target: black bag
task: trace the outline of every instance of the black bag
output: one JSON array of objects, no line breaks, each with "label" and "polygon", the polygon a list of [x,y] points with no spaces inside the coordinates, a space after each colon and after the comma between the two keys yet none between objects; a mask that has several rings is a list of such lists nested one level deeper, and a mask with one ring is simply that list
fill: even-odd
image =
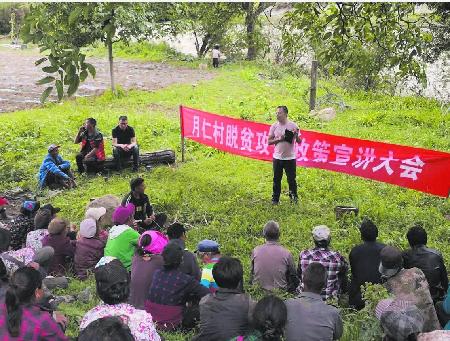
[{"label": "black bag", "polygon": [[290,130],[286,129],[285,131],[284,140],[285,141],[289,143],[292,143],[293,141],[294,136],[294,132],[293,132]]}]

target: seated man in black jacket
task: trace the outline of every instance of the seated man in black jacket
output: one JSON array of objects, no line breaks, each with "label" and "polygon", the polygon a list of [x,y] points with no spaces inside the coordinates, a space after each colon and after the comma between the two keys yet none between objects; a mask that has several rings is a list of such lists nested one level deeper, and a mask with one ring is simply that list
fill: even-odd
[{"label": "seated man in black jacket", "polygon": [[381,275],[378,270],[380,262],[380,253],[385,245],[377,242],[378,230],[376,225],[371,220],[366,218],[361,224],[360,229],[361,237],[363,243],[354,247],[351,251],[349,257],[352,276],[349,291],[349,304],[354,308],[360,310],[365,306],[363,299],[362,301],[360,286],[367,282],[375,284],[381,283]]},{"label": "seated man in black jacket", "polygon": [[146,187],[143,178],[136,178],[131,180],[130,184],[131,192],[126,195],[122,202],[123,207],[129,203],[134,204],[135,208],[134,220],[138,228],[138,232],[142,233],[147,230],[161,230],[166,222],[167,218],[166,214],[160,213],[155,215],[153,209],[152,205],[150,204],[148,196],[145,193],[145,189]]},{"label": "seated man in black jacket", "polygon": [[404,266],[405,269],[416,267],[422,270],[428,282],[430,290],[434,303],[444,298],[448,284],[447,271],[441,253],[437,250],[426,247],[427,241],[427,233],[419,223],[410,228],[407,234],[407,238],[410,245],[411,249],[403,252]]}]

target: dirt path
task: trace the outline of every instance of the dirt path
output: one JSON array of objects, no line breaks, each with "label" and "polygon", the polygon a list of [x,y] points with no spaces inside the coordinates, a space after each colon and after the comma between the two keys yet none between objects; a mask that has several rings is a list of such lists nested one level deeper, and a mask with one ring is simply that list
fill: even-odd
[{"label": "dirt path", "polygon": [[[35,67],[34,62],[40,57],[31,51],[12,50],[0,47],[0,112],[7,112],[39,106],[40,95],[47,85],[38,86],[34,83],[45,75],[39,67]],[[157,90],[175,83],[195,83],[202,80],[212,79],[214,74],[207,71],[177,67],[162,63],[131,61],[116,59],[115,64],[115,71],[116,83],[127,89]],[[88,61],[96,67],[97,74],[95,80],[90,77],[80,86],[76,96],[89,96],[99,94],[109,87],[109,67],[106,59],[88,58]],[[53,95],[50,99],[55,100],[57,96]]]}]

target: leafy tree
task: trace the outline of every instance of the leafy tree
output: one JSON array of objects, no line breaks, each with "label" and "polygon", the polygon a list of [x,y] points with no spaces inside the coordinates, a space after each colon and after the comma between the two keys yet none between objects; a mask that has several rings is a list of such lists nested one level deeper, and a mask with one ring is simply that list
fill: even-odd
[{"label": "leafy tree", "polygon": [[113,68],[113,44],[118,41],[128,43],[131,39],[140,40],[148,38],[173,27],[167,24],[167,14],[172,8],[171,4],[143,3],[45,3],[41,4],[31,5],[30,13],[26,16],[22,34],[24,41],[38,44],[41,52],[46,51],[49,55],[36,61],[37,66],[48,60],[50,64],[41,69],[49,75],[36,82],[40,84],[53,84],[46,88],[41,97],[43,103],[55,87],[60,101],[64,94],[64,86],[68,96],[73,95],[78,88],[79,84],[85,80],[89,74],[95,78],[95,69],[93,65],[86,62],[86,56],[81,52],[81,48],[101,41],[107,46],[110,70],[111,90],[116,93]]},{"label": "leafy tree", "polygon": [[257,32],[256,27],[258,23],[258,19],[261,14],[268,8],[274,5],[274,3],[268,2],[245,2],[241,4],[241,5],[245,15],[246,39],[247,49],[247,53],[246,60],[255,60],[257,56],[257,51],[258,47],[257,40]]},{"label": "leafy tree", "polygon": [[221,44],[233,20],[240,12],[240,4],[221,2],[216,3],[178,3],[178,14],[177,16],[182,24],[185,31],[193,32],[195,40],[195,45],[198,58],[204,57],[214,44]]},{"label": "leafy tree", "polygon": [[442,53],[450,51],[450,2],[438,2],[434,3],[427,3],[427,5],[432,11],[432,18],[429,23],[430,23],[430,31],[433,35],[434,39],[426,57],[426,60],[430,62],[434,61],[439,58]]},{"label": "leafy tree", "polygon": [[13,25],[16,31],[19,30],[25,16],[29,9],[29,5],[24,3],[0,3],[0,34],[10,34],[12,27]]},{"label": "leafy tree", "polygon": [[422,81],[426,80],[422,58],[433,38],[429,30],[428,14],[424,13],[416,13],[416,4],[408,3],[303,3],[294,5],[294,10],[287,14],[284,38],[285,46],[287,50],[295,45],[295,41],[307,41],[311,49],[322,66],[331,74],[341,75],[349,71],[357,74],[364,79],[366,89],[373,88],[382,69],[398,69],[397,76],[401,77],[412,76]]}]

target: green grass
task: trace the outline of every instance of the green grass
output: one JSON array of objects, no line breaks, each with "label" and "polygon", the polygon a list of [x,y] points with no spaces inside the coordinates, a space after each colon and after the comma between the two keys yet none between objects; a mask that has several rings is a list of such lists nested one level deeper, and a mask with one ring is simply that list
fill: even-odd
[{"label": "green grass", "polygon": [[[162,42],[158,43],[144,41],[142,42],[136,42],[128,45],[122,42],[118,42],[113,45],[113,54],[114,58],[120,58],[129,60],[133,60],[157,62],[166,62],[175,65],[185,66],[197,68],[202,61],[195,58],[195,57],[183,54],[173,49],[166,43]],[[86,53],[87,57],[107,57],[107,50],[104,44],[100,42],[92,46],[86,47],[82,50]]]},{"label": "green grass", "polygon": [[[78,148],[72,141],[77,129],[86,117],[93,116],[107,139],[106,152],[111,157],[111,130],[116,124],[118,115],[127,114],[131,125],[135,128],[142,152],[172,147],[180,155],[178,108],[181,104],[221,114],[269,123],[275,120],[274,112],[277,105],[286,104],[290,110],[290,116],[303,128],[347,136],[450,151],[450,115],[442,116],[436,101],[412,97],[402,98],[359,92],[348,93],[332,82],[319,82],[319,89],[325,85],[340,96],[352,108],[338,114],[337,120],[322,124],[309,117],[303,95],[308,86],[308,80],[285,75],[282,79],[272,80],[267,78],[267,69],[248,63],[223,66],[215,79],[196,85],[176,85],[154,92],[129,91],[114,99],[109,92],[95,98],[82,98],[58,104],[48,104],[41,108],[2,115],[0,150],[0,190],[20,186],[33,189],[37,186],[35,176],[48,144],[60,143],[62,155],[73,162]],[[238,257],[243,261],[247,280],[251,249],[262,242],[261,229],[270,218],[279,221],[282,229],[281,243],[289,248],[297,259],[299,251],[312,245],[310,234],[312,226],[325,223],[332,229],[332,247],[347,255],[353,245],[359,243],[358,225],[362,216],[369,216],[379,225],[381,241],[404,248],[408,245],[404,234],[415,221],[422,221],[429,233],[429,245],[442,251],[447,263],[450,259],[449,233],[450,223],[443,216],[450,213],[450,201],[391,185],[321,170],[299,168],[297,176],[300,200],[298,207],[290,205],[286,196],[287,184],[283,181],[283,194],[280,206],[272,207],[270,203],[272,179],[271,164],[234,156],[187,141],[187,162],[142,173],[147,182],[147,192],[157,211],[166,211],[171,219],[184,222],[190,227],[187,244],[192,250],[198,241],[205,238],[218,240],[224,253]],[[120,196],[127,193],[129,180],[136,174],[126,172],[105,177],[99,176],[78,178],[78,189],[61,193],[51,199],[52,203],[62,208],[61,215],[77,223],[82,219],[84,208],[89,198],[111,193]],[[344,340],[368,339],[362,333],[373,318],[365,312],[358,315],[346,313],[346,332]],[[350,217],[340,222],[335,220],[333,209],[337,205],[357,205],[362,215],[356,218]],[[63,310],[71,319],[69,334],[76,335],[76,319],[95,303],[87,305],[64,306]],[[177,334],[165,334],[168,340],[182,340],[188,336]],[[80,291],[85,284],[73,280],[73,291]],[[319,90],[319,97],[325,93]]]}]

